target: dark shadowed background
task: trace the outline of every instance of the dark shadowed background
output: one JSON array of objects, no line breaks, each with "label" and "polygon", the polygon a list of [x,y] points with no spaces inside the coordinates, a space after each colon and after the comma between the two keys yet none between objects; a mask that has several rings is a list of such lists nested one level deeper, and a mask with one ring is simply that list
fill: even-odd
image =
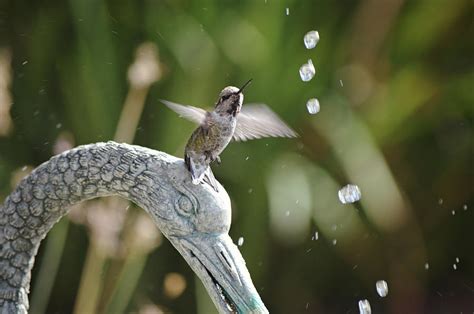
[{"label": "dark shadowed background", "polygon": [[[234,1],[96,1],[92,0],[44,1],[0,0],[0,200],[7,196],[20,178],[55,154],[76,145],[109,140],[125,141],[182,156],[184,146],[194,127],[159,103],[159,98],[204,107],[213,105],[220,90],[227,85],[240,85],[253,78],[244,95],[247,102],[265,102],[301,135],[298,139],[268,139],[231,144],[222,155],[222,164],[212,169],[231,197],[234,217],[230,233],[236,244],[242,236],[241,250],[258,291],[271,313],[358,313],[358,300],[368,299],[374,313],[464,313],[474,311],[474,200],[473,196],[474,12],[472,1],[446,0],[282,1],[278,0]],[[58,224],[42,244],[33,272],[30,313],[123,313],[213,313],[212,302],[183,259],[134,206],[116,199],[105,199],[80,205]],[[359,185],[363,199],[355,204],[341,205],[336,191],[348,183]],[[317,71],[311,82],[302,82],[297,71],[311,58]],[[305,32],[318,30],[321,39],[315,49],[307,50],[302,42]],[[315,115],[308,114],[306,100],[318,97],[322,109]],[[379,279],[388,282],[388,297],[379,297],[374,286]]]}]

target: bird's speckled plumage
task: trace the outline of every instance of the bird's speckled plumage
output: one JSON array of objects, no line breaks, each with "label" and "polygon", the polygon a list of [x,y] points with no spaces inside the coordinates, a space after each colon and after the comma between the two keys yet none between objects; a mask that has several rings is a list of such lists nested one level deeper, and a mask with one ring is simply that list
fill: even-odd
[{"label": "bird's speckled plumage", "polygon": [[199,124],[198,128],[193,132],[185,147],[185,162],[192,176],[193,182],[197,184],[205,180],[216,189],[215,180],[209,165],[216,160],[220,162],[219,156],[232,139],[239,141],[265,137],[297,137],[296,133],[283,122],[273,111],[263,104],[242,106],[243,100],[242,88],[228,86],[221,91],[213,111],[208,112],[200,108],[181,105],[163,100],[163,103],[183,117]]}]

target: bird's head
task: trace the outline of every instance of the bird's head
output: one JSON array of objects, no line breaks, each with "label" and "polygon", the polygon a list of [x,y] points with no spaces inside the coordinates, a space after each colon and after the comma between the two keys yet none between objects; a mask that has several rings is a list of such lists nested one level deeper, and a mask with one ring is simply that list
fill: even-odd
[{"label": "bird's head", "polygon": [[219,97],[216,103],[215,108],[215,112],[222,114],[235,116],[239,113],[242,106],[244,97],[243,94],[243,90],[252,80],[248,80],[241,88],[239,88],[232,86],[227,86],[220,92]]}]

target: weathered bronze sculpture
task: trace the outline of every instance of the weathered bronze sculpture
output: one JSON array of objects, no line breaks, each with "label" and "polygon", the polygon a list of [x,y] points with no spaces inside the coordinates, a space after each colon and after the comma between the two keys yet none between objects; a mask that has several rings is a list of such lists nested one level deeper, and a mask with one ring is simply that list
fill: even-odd
[{"label": "weathered bronze sculpture", "polygon": [[158,227],[185,259],[202,281],[220,313],[268,313],[253,284],[241,254],[228,235],[231,221],[231,207],[229,197],[221,186],[217,192],[207,184],[194,185],[182,159],[160,152],[138,146],[109,142],[81,146],[56,156],[41,165],[28,175],[8,197],[0,208],[0,313],[27,313],[30,278],[35,256],[41,241],[52,227],[67,211],[70,206],[79,202],[98,197],[116,195],[129,199],[149,213]]}]

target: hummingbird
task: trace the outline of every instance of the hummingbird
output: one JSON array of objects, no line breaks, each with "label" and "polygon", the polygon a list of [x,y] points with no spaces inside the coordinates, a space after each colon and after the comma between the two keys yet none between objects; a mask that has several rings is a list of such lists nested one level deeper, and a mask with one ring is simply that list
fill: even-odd
[{"label": "hummingbird", "polygon": [[243,89],[253,80],[249,80],[240,88],[228,86],[221,91],[212,111],[208,111],[197,107],[179,104],[165,100],[161,100],[165,105],[183,117],[199,125],[193,132],[186,145],[184,153],[184,158],[187,169],[190,171],[193,183],[198,184],[204,181],[209,184],[217,191],[217,184],[209,165],[215,161],[221,164],[220,155],[232,139],[236,141],[243,141],[266,137],[297,137],[297,133],[288,126],[265,104],[251,104],[243,106]]}]

